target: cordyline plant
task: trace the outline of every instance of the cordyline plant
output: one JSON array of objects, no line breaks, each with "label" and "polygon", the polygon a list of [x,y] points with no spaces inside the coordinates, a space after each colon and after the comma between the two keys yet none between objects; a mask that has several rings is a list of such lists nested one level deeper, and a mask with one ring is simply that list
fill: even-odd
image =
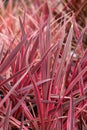
[{"label": "cordyline plant", "polygon": [[1,18],[0,27],[0,88],[0,130],[48,130],[87,130],[87,102],[86,98],[87,94],[87,49],[84,49],[82,40],[85,33],[87,29],[87,24],[84,28],[80,29],[73,11],[69,11],[68,13],[62,13],[61,16],[59,12],[56,16],[57,7],[60,11],[61,2],[58,3],[54,1],[43,1],[37,0],[32,2],[23,0],[19,3],[16,2],[14,9],[12,6],[12,1],[10,0],[6,9],[2,5],[0,20]]}]

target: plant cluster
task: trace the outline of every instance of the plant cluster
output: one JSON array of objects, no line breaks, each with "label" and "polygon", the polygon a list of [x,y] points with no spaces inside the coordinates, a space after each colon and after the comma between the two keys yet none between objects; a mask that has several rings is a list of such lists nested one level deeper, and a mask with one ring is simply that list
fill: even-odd
[{"label": "plant cluster", "polygon": [[[86,17],[84,14],[85,24],[84,26],[78,18],[83,8],[80,8],[80,11],[76,10],[75,4],[75,0],[72,0],[72,2],[67,1],[45,0],[20,0],[20,2],[9,0],[5,5],[3,0],[1,3],[0,12],[0,130],[18,130],[16,129],[25,130],[87,130],[87,57],[86,40],[83,35],[86,35],[87,27],[86,21]],[[77,2],[77,6],[79,9],[79,2]]]}]

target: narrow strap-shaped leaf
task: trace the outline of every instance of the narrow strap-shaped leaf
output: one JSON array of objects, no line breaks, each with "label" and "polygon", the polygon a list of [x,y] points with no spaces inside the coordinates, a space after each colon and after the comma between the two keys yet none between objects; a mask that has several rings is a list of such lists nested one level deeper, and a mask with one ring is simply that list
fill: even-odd
[{"label": "narrow strap-shaped leaf", "polygon": [[3,54],[4,44],[3,44],[0,49],[0,64],[2,59]]},{"label": "narrow strap-shaped leaf", "polygon": [[10,101],[8,104],[8,106],[5,119],[4,123],[4,127],[3,130],[9,130],[8,125],[9,127],[9,118],[11,107],[10,109],[11,103]]},{"label": "narrow strap-shaped leaf", "polygon": [[31,65],[26,71],[15,84],[10,90],[7,94],[2,100],[0,103],[0,108],[3,104],[7,99],[14,91],[16,88],[20,83],[29,71],[32,65]]},{"label": "narrow strap-shaped leaf", "polygon": [[22,46],[22,43],[23,45],[26,41],[26,39],[28,35],[29,34],[25,35],[21,41],[9,55],[5,61],[1,64],[0,69],[0,74],[4,73],[5,71],[5,69],[6,71],[12,62],[14,58],[18,52],[18,50],[19,52]]},{"label": "narrow strap-shaped leaf", "polygon": [[74,80],[73,78],[73,80],[68,87],[65,93],[66,96],[72,89],[73,89],[75,85],[81,78],[87,71],[87,67],[86,67],[80,72],[79,73],[76,77]]},{"label": "narrow strap-shaped leaf", "polygon": [[37,107],[40,119],[41,123],[41,129],[44,130],[45,129],[43,115],[43,109],[42,104],[40,100],[41,99],[40,95],[39,90],[37,87],[33,77],[30,72],[29,75],[33,84],[34,88],[34,89],[36,100]]},{"label": "narrow strap-shaped leaf", "polygon": [[72,95],[71,93],[70,102],[70,107],[68,113],[67,128],[67,130],[73,130],[73,126],[74,114],[73,116],[74,112],[73,99]]}]

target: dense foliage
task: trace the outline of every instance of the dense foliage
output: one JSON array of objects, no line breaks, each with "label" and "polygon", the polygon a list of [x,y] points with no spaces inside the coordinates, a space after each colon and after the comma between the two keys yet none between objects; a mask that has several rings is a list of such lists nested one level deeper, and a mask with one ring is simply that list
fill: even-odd
[{"label": "dense foliage", "polygon": [[[17,129],[24,130],[86,130],[87,128],[87,51],[86,47],[87,41],[86,34],[87,36],[87,25],[86,19],[87,15],[85,11],[87,6],[87,2],[79,0],[76,4],[76,0],[69,1],[60,0],[62,1],[50,0],[25,0],[15,1],[9,0],[6,4],[5,1],[1,1],[0,6],[0,130],[13,130]],[[83,7],[85,8],[83,12]],[[81,7],[78,5],[82,5]]]}]

